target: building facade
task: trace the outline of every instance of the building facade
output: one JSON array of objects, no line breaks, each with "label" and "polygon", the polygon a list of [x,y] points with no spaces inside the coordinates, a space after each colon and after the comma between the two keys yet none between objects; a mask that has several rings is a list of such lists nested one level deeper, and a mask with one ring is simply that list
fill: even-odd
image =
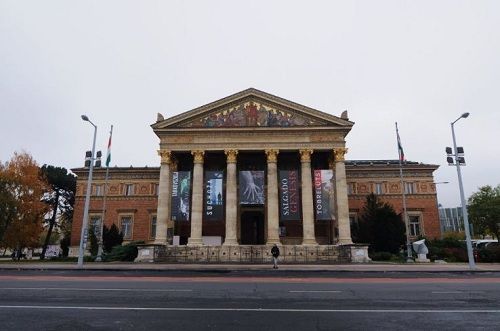
[{"label": "building facade", "polygon": [[[353,245],[351,234],[351,224],[355,224],[363,206],[367,194],[375,193],[401,211],[403,188],[407,194],[410,234],[415,238],[421,235],[438,238],[440,234],[435,185],[433,181],[433,172],[438,166],[408,162],[404,164],[404,189],[399,180],[399,164],[394,161],[346,161],[346,138],[354,123],[348,120],[347,111],[338,117],[253,89],[249,89],[167,119],[159,114],[152,128],[160,140],[159,154],[161,161],[160,168],[110,168],[108,186],[104,182],[105,169],[95,169],[90,207],[90,224],[98,223],[102,218],[104,192],[107,198],[105,220],[106,225],[117,224],[127,240],[140,240],[152,245],[154,253],[148,248],[143,251],[144,260],[159,258],[159,254],[181,254],[184,259],[198,254],[198,260],[207,259],[209,254],[220,256],[238,256],[240,262],[245,254],[238,246],[251,247],[250,255],[256,254],[265,259],[265,245],[280,244],[290,255],[302,256],[302,250],[309,258],[319,259],[331,253],[332,261],[339,257],[338,247],[348,247],[349,255],[358,254],[361,260],[368,258]],[[72,169],[78,177],[77,194],[72,235],[72,252],[78,247],[83,214],[84,194],[88,168]],[[182,253],[176,247],[185,247]]]}]

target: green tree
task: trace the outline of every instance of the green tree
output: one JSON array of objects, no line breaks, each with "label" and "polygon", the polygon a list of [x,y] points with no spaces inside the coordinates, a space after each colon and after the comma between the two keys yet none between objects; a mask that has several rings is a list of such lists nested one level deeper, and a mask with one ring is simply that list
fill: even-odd
[{"label": "green tree", "polygon": [[118,229],[118,227],[113,223],[111,227],[108,229],[104,224],[103,229],[103,247],[104,251],[108,253],[111,252],[112,248],[116,246],[121,245],[123,241],[123,236]]},{"label": "green tree", "polygon": [[476,233],[493,235],[499,240],[500,228],[500,185],[498,185],[494,188],[488,185],[479,188],[479,191],[472,194],[468,200],[468,212]]},{"label": "green tree", "polygon": [[50,186],[51,190],[44,195],[44,202],[46,203],[52,208],[51,213],[51,217],[46,221],[48,228],[40,258],[44,259],[46,250],[51,238],[54,228],[59,228],[64,221],[68,221],[72,219],[73,208],[75,199],[76,183],[76,178],[73,174],[69,173],[67,169],[59,167],[55,167],[50,165],[44,165],[41,170]]},{"label": "green tree", "polygon": [[388,252],[397,254],[400,248],[405,242],[405,227],[400,214],[397,214],[391,205],[387,203],[383,203],[379,201],[376,195],[371,194],[366,197],[366,203],[364,207],[357,227],[353,228],[353,241],[360,243],[366,243],[370,244],[370,250],[377,252]]},{"label": "green tree", "polygon": [[96,226],[94,225],[88,229],[89,240],[91,257],[92,256],[95,257],[98,253],[98,239],[96,235]]},{"label": "green tree", "polygon": [[2,246],[19,251],[26,247],[33,247],[38,246],[38,242],[42,229],[43,216],[47,213],[47,205],[40,201],[49,188],[41,173],[40,169],[37,164],[28,153],[15,153],[11,160],[4,164],[0,164],[0,239]]}]

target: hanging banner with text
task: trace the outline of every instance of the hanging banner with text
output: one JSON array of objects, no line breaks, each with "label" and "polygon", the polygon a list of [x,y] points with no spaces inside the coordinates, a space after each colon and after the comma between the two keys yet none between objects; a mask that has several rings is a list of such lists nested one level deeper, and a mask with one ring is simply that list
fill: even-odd
[{"label": "hanging banner with text", "polygon": [[223,208],[224,204],[223,197],[223,171],[205,171],[204,211],[204,220],[211,220],[215,221],[219,220],[223,220]]},{"label": "hanging banner with text", "polygon": [[328,168],[327,170],[314,170],[314,195],[315,217],[316,220],[336,220],[336,208],[335,185],[334,172]]},{"label": "hanging banner with text", "polygon": [[171,207],[171,219],[174,221],[190,221],[190,183],[190,179],[191,180],[189,171],[180,171],[178,172],[173,172],[172,175]]},{"label": "hanging banner with text", "polygon": [[264,205],[265,199],[264,191],[265,175],[265,171],[239,171],[239,186],[240,204],[245,205]]},{"label": "hanging banner with text", "polygon": [[300,220],[300,205],[298,177],[298,170],[280,170],[279,173],[279,188],[280,210],[280,220]]}]

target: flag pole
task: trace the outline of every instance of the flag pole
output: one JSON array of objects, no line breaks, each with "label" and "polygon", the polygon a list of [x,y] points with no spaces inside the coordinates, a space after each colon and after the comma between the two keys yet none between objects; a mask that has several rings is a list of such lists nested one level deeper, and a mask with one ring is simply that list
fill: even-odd
[{"label": "flag pole", "polygon": [[412,249],[410,241],[410,229],[408,219],[406,201],[405,188],[403,179],[403,175],[402,164],[405,158],[399,134],[397,122],[395,122],[396,131],[397,137],[398,150],[399,158],[399,167],[400,179],[402,191],[403,212],[403,216],[406,232],[406,239],[407,253],[406,262],[414,262],[412,254]]},{"label": "flag pole", "polygon": [[111,125],[110,134],[109,138],[108,145],[106,160],[106,168],[104,188],[103,204],[102,215],[100,225],[100,232],[98,248],[98,252],[95,262],[102,262],[103,246],[103,228],[105,219],[106,211],[106,207],[107,189],[109,174],[109,165],[111,158],[111,144],[113,128],[113,125]]}]

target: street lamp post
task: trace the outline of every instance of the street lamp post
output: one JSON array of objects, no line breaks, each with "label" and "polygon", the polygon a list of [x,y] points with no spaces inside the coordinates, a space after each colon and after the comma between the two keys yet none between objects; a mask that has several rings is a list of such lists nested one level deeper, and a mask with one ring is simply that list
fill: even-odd
[{"label": "street lamp post", "polygon": [[461,201],[461,206],[463,214],[464,220],[464,226],[466,237],[466,243],[467,247],[468,259],[470,269],[475,269],[475,263],[474,259],[473,254],[468,216],[465,199],[460,166],[457,147],[455,134],[454,129],[454,124],[462,118],[466,118],[470,115],[468,112],[464,113],[457,119],[451,123],[451,127],[453,142],[454,151],[455,163],[457,170]]},{"label": "street lamp post", "polygon": [[93,169],[94,158],[95,148],[96,141],[97,127],[86,115],[81,115],[82,120],[89,122],[94,128],[93,143],[91,155],[91,160],[90,164],[89,175],[87,183],[87,187],[85,203],[83,220],[81,232],[79,252],[78,263],[78,267],[81,268],[83,267],[83,261],[85,245],[86,234],[88,225],[88,215],[90,199],[91,188]]}]

